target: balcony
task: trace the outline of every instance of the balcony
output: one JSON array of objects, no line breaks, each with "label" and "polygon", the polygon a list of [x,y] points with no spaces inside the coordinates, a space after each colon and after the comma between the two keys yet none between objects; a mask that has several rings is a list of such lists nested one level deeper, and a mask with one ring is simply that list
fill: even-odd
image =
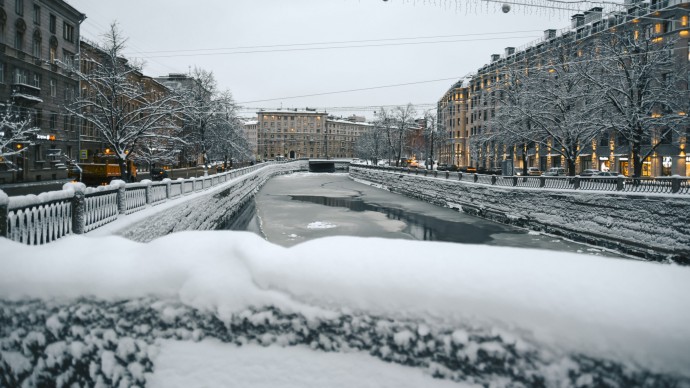
[{"label": "balcony", "polygon": [[30,106],[39,103],[44,101],[40,98],[40,88],[26,84],[22,83],[16,83],[11,85],[12,91],[11,98],[19,105],[26,106]]}]

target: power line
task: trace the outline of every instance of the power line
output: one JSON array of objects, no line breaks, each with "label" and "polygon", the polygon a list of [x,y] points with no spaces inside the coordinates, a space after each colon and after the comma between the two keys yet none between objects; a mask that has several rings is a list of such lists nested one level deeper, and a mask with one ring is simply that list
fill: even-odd
[{"label": "power line", "polygon": [[336,94],[353,92],[388,88],[413,85],[420,84],[454,80],[458,80],[458,77],[451,78],[445,78],[430,80],[404,83],[369,87],[337,91],[316,93],[312,94],[267,99],[239,102],[237,103],[238,105],[255,103],[262,102],[275,101],[318,96]]},{"label": "power line", "polygon": [[433,36],[411,37],[389,38],[360,40],[340,41],[314,42],[312,43],[296,43],[280,44],[266,45],[244,46],[213,48],[189,49],[151,51],[147,52],[138,52],[145,54],[171,53],[228,50],[239,50],[284,47],[299,46],[308,46],[329,45],[358,43],[381,42],[407,40],[430,39],[462,37],[477,36],[496,35],[541,32],[541,30],[522,30],[520,31],[510,31],[496,32],[476,33],[464,34],[442,35]]},{"label": "power line", "polygon": [[[394,43],[372,44],[357,45],[335,46],[318,47],[298,48],[273,49],[267,50],[259,50],[237,51],[230,52],[200,53],[178,54],[162,55],[144,56],[141,58],[164,58],[179,57],[202,56],[229,55],[244,54],[267,53],[306,51],[342,49],[360,48],[373,47],[402,46],[430,44],[436,44],[480,41],[501,40],[507,39],[505,37],[496,37],[492,38],[481,38],[463,39],[439,41],[415,42]],[[510,38],[529,38],[534,36],[513,36]]]}]

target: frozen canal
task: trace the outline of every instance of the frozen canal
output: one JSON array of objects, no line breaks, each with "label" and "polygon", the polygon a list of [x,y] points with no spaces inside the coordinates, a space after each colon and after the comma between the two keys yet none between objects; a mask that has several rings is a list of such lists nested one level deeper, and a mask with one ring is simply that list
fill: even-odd
[{"label": "frozen canal", "polygon": [[337,235],[444,241],[462,243],[537,248],[617,256],[600,249],[478,218],[450,209],[440,207],[353,181],[346,173],[327,174],[307,173],[296,173],[274,178],[267,182],[256,196],[253,206],[246,207],[244,214],[227,229],[249,230],[264,236],[268,241],[287,247],[315,238]]}]

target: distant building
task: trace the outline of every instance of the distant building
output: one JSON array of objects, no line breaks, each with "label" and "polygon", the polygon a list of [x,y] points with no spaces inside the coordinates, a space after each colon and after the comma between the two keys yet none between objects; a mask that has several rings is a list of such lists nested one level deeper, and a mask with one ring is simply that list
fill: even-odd
[{"label": "distant building", "polygon": [[254,160],[259,159],[258,140],[258,120],[253,118],[251,119],[243,119],[245,133],[251,150],[252,155]]},{"label": "distant building", "polygon": [[309,109],[301,110],[277,109],[279,110],[262,110],[257,113],[257,140],[259,157],[263,160],[273,159],[277,157],[294,158],[325,158],[330,156],[327,151],[328,139],[326,132],[327,113]]},{"label": "distant building", "polygon": [[34,126],[41,128],[32,143],[20,156],[13,157],[11,165],[0,161],[0,183],[62,179],[67,177],[64,155],[75,160],[79,149],[79,123],[76,118],[65,114],[63,107],[72,102],[79,90],[78,80],[58,64],[71,65],[79,51],[80,25],[86,16],[65,2],[57,0],[28,1],[16,0],[12,1],[0,1],[0,104],[10,102],[19,109],[22,116],[34,118]]},{"label": "distant building", "polygon": [[467,99],[469,95],[469,86],[470,78],[466,78],[455,83],[438,102],[437,111],[438,126],[446,131],[447,137],[440,147],[438,158],[439,162],[466,168],[469,164],[468,119],[468,104]]},{"label": "distant building", "polygon": [[345,119],[329,116],[327,120],[327,134],[329,139],[328,144],[328,156],[336,158],[355,158],[355,153],[354,145],[358,137],[368,130],[372,128],[371,124],[365,122],[365,118],[361,116],[356,116],[352,115]]}]

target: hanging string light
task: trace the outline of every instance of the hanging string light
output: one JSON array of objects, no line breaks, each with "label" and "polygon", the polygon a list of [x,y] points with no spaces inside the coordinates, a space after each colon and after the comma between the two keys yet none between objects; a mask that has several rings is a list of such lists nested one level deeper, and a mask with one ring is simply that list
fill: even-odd
[{"label": "hanging string light", "polygon": [[[399,0],[405,4],[432,6],[441,7],[445,9],[453,9],[457,12],[472,13],[476,14],[480,13],[499,12],[508,13],[512,11],[527,14],[541,14],[551,16],[583,12],[594,7],[600,7],[605,12],[610,12],[624,6],[622,2],[606,0],[491,0]],[[387,3],[390,0],[382,0]]]}]

